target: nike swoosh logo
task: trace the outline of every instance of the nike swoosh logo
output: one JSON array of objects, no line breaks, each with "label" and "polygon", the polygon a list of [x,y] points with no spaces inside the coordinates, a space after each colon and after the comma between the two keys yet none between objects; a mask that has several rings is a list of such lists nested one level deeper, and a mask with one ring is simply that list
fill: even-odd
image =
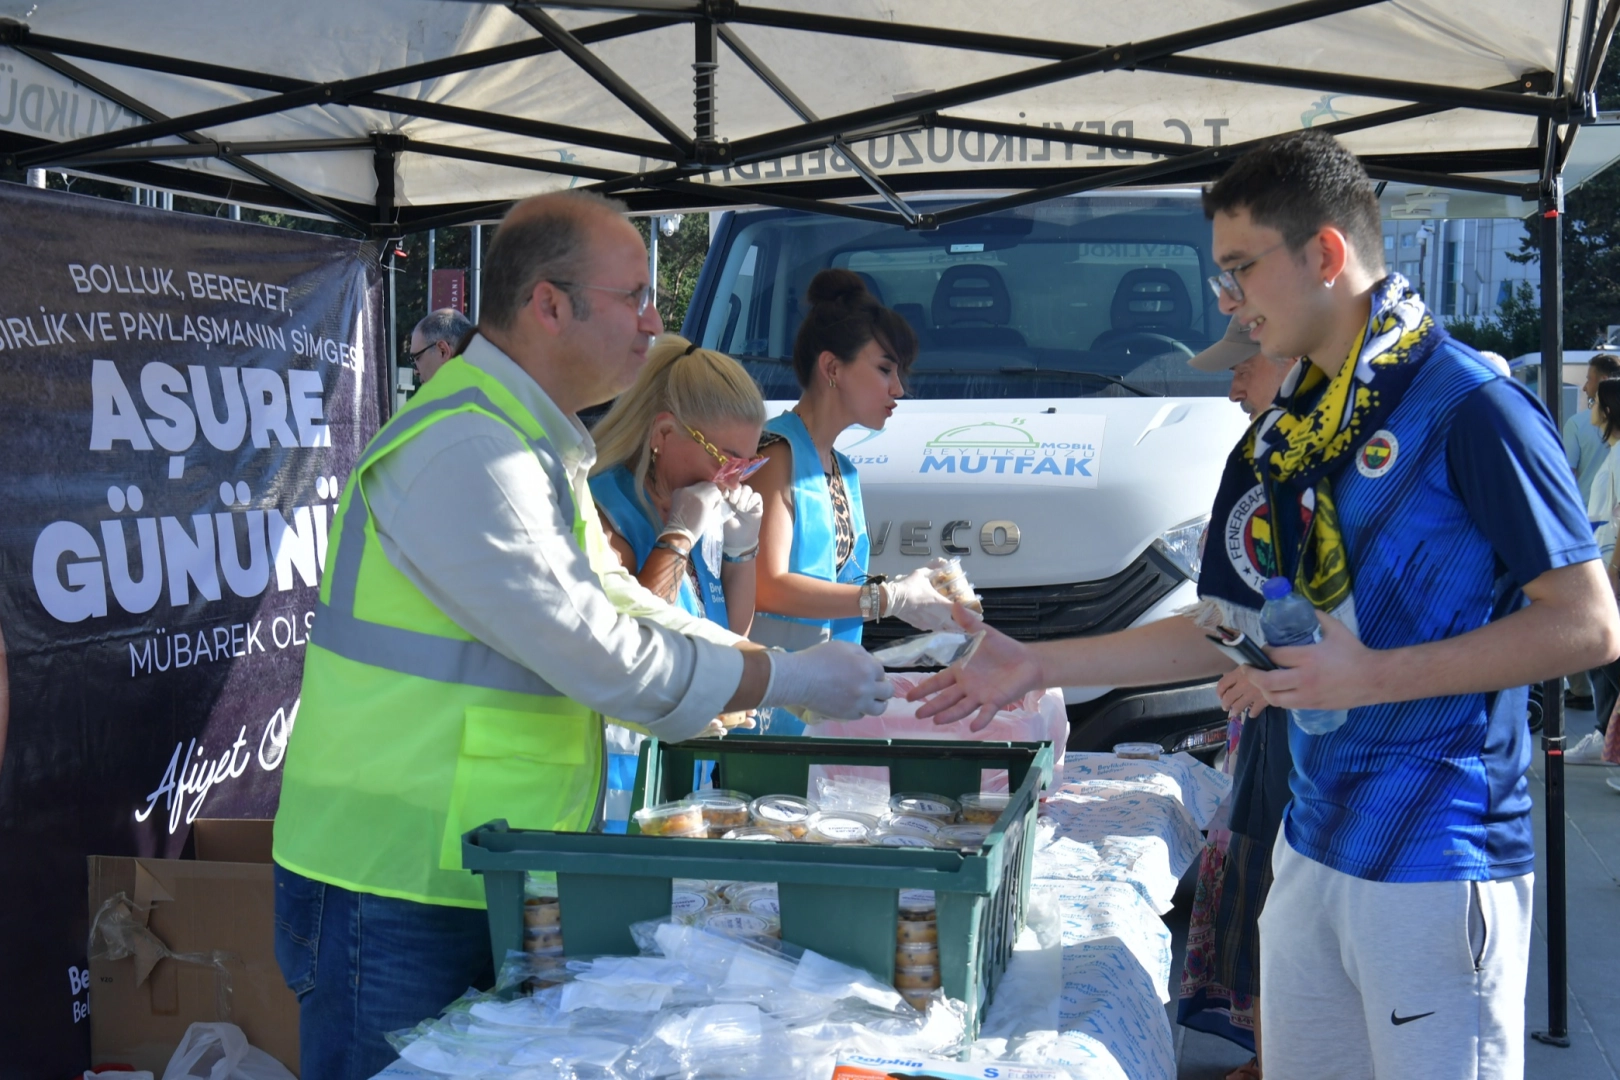
[{"label": "nike swoosh logo", "polygon": [[1392,1025],[1399,1026],[1436,1014],[1432,1011],[1405,1017],[1398,1017],[1393,1009],[1391,1015],[1391,1021]]}]

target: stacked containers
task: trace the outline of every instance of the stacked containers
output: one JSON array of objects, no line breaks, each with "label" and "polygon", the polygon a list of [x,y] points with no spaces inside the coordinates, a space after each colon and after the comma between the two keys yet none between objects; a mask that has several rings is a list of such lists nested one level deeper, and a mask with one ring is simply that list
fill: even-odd
[{"label": "stacked containers", "polygon": [[935,894],[929,890],[902,890],[899,894],[899,918],[897,925],[894,985],[908,1003],[920,1011],[925,1011],[932,993],[940,988],[939,945],[938,925]]},{"label": "stacked containers", "polygon": [[[941,824],[941,832],[972,829],[971,844],[959,838],[934,850],[879,836],[876,843],[819,845],[789,843],[699,844],[675,836],[707,837],[678,809],[672,818],[643,814],[631,831],[662,834],[651,846],[636,837],[514,831],[499,822],[466,835],[463,864],[486,877],[493,949],[499,954],[522,941],[522,870],[556,870],[563,902],[570,908],[569,948],[584,954],[634,951],[630,924],[669,915],[673,879],[694,878],[779,882],[782,938],[893,981],[896,967],[927,968],[929,949],[899,951],[897,891],[934,889],[935,966],[943,993],[968,1005],[970,1027],[990,997],[1022,920],[1032,847],[1028,840],[1039,789],[1052,773],[1050,744],[951,744],[899,741],[817,740],[812,748],[803,740],[762,737],[717,744],[710,740],[669,746],[651,738],[644,745],[636,801],[654,810],[691,799],[695,762],[712,761],[720,786],[771,792],[806,791],[814,764],[879,766],[889,770],[892,785],[899,791],[975,791],[984,769],[1006,769],[1016,794],[994,826]],[[766,796],[750,804],[751,826],[807,835],[812,805],[800,796]],[[926,971],[911,971],[901,978],[920,985],[933,981]],[[904,802],[893,809],[909,817],[918,807]]]},{"label": "stacked containers", "polygon": [[528,954],[539,957],[560,958],[563,954],[563,945],[560,910],[555,881],[531,874],[526,883],[523,915],[524,927],[524,949]]}]

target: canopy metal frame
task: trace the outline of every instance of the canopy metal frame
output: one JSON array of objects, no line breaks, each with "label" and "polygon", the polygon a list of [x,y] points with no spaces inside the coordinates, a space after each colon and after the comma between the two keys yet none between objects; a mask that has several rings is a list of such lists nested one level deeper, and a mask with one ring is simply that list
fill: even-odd
[{"label": "canopy metal frame", "polygon": [[[1474,88],[1194,57],[1192,51],[1389,0],[1307,0],[1142,41],[1102,46],[757,7],[735,0],[509,0],[506,5],[535,31],[534,38],[346,79],[320,82],[35,33],[24,23],[0,19],[0,42],[144,118],[144,124],[58,143],[0,132],[0,178],[19,179],[28,168],[69,169],[122,182],[319,215],[373,240],[497,218],[512,204],[506,201],[412,207],[397,203],[399,155],[430,155],[570,177],[644,212],[755,204],[925,229],[1089,190],[1144,183],[1193,183],[1212,179],[1256,141],[1201,147],[1166,141],[993,122],[952,112],[1005,94],[1105,72],[1139,71],[1386,99],[1390,108],[1320,126],[1341,135],[1462,108],[1535,117],[1538,135],[1534,147],[1482,147],[1468,153],[1383,155],[1363,158],[1374,180],[1512,196],[1539,204],[1544,358],[1562,355],[1562,170],[1580,125],[1596,119],[1595,83],[1620,16],[1620,0],[1564,0],[1557,72],[1527,71],[1510,84]],[[1042,61],[1025,70],[833,116],[819,116],[745,43],[748,26],[991,53]],[[387,90],[548,54],[563,55],[644,122],[653,137],[636,137],[408,98]],[[309,107],[351,106],[632,156],[658,165],[633,172],[410,138],[387,130],[362,138],[247,140],[211,136],[208,129]],[[859,139],[937,129],[1155,155],[1149,163],[880,175],[853,150]],[[1535,1038],[1568,1046],[1562,681],[1543,688],[1549,915],[1549,1027]],[[684,24],[693,27],[693,122],[691,135],[591,51],[591,45]],[[790,126],[730,142],[721,135],[716,77],[720,47],[728,48],[798,119]],[[74,61],[161,73],[260,92],[255,99],[181,116],[166,115]],[[377,177],[372,205],[327,198],[303,189],[264,164],[278,155],[368,151]],[[706,185],[705,174],[817,149],[835,151],[851,164],[853,175],[782,184]],[[962,204],[925,213],[906,198],[919,191],[963,190]],[[603,11],[619,16],[575,30],[566,29],[547,9]],[[171,164],[199,158],[220,159],[243,175],[239,179]],[[1546,407],[1561,422],[1560,378],[1542,377]],[[1583,14],[1572,79],[1565,69],[1577,2]],[[1480,173],[1530,173],[1534,181],[1509,181]]]},{"label": "canopy metal frame", "polygon": [[[758,7],[730,0],[511,0],[505,5],[536,31],[533,38],[350,78],[321,82],[34,33],[22,22],[0,22],[0,46],[10,47],[130,110],[146,123],[58,143],[0,132],[0,175],[41,168],[70,169],[119,181],[325,216],[360,235],[380,238],[500,217],[510,201],[403,206],[396,203],[397,178],[383,175],[404,154],[424,154],[569,177],[643,212],[753,204],[802,209],[923,229],[1077,192],[1131,184],[1200,182],[1216,176],[1254,141],[1211,147],[979,120],[950,111],[1010,93],[1105,72],[1135,70],[1388,99],[1390,109],[1321,126],[1340,135],[1460,108],[1535,117],[1543,130],[1568,129],[1564,138],[1534,147],[1481,148],[1476,154],[1395,154],[1365,160],[1374,179],[1540,200],[1561,167],[1579,123],[1595,116],[1593,86],[1620,9],[1620,0],[1587,0],[1572,89],[1560,95],[1564,73],[1526,72],[1511,84],[1474,88],[1194,57],[1191,51],[1382,3],[1389,0],[1305,0],[1151,39],[1103,46]],[[1017,56],[1042,62],[1012,73],[833,116],[818,116],[748,45],[748,26]],[[647,125],[652,137],[630,136],[404,97],[388,90],[443,76],[471,72],[551,53],[565,57]],[[638,158],[642,171],[626,171],[375,132],[367,138],[248,140],[211,137],[209,129],[314,106],[351,106],[440,121],[469,129],[577,145]],[[858,139],[936,129],[1154,154],[1150,163],[1001,169],[881,176],[853,150]],[[693,26],[693,123],[691,134],[597,56],[589,46],[684,24]],[[182,116],[167,116],[74,62],[88,61],[238,87],[264,96]],[[797,123],[730,142],[720,134],[716,73],[719,49],[727,48],[790,109]],[[377,198],[369,205],[322,197],[286,180],[271,167],[277,154],[356,153],[370,150],[377,170]],[[852,166],[853,174],[782,184],[704,184],[704,175],[818,149],[835,152]],[[906,201],[909,194],[953,189],[1015,192],[929,214]],[[604,11],[618,16],[575,30],[566,29],[547,9]],[[243,174],[242,179],[175,166],[199,158],[220,159]],[[1532,173],[1539,179],[1523,184],[1476,173]],[[849,205],[849,200],[874,193],[883,206]],[[1565,39],[1577,0],[1564,0]]]}]

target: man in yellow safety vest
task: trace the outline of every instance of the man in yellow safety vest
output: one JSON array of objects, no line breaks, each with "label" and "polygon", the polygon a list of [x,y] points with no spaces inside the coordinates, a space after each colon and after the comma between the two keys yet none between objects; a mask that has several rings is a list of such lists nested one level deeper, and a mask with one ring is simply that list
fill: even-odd
[{"label": "man in yellow safety vest", "polygon": [[662,324],[650,300],[646,249],[617,204],[584,194],[539,196],[514,208],[497,232],[487,260],[480,332],[372,440],[349,478],[332,529],[275,828],[277,958],[301,1005],[301,1074],[305,1080],[364,1080],[393,1060],[383,1033],[413,1025],[493,975],[481,884],[460,866],[460,834],[497,816],[520,828],[588,830],[602,820],[604,715],[672,741],[723,731],[715,717],[763,705],[801,705],[831,717],[879,712],[891,691],[880,666],[858,647],[836,641],[794,654],[760,652],[724,629],[657,601],[617,565],[603,539],[586,480],[595,452],[577,411],[609,400],[631,384]]}]

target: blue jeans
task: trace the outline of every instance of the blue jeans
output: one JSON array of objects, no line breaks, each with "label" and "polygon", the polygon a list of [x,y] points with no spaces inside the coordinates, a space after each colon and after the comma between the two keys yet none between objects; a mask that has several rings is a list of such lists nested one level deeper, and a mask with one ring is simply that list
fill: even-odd
[{"label": "blue jeans", "polygon": [[487,917],[485,911],[421,903],[350,891],[304,877],[275,865],[275,953],[285,981],[300,1002],[300,1080],[368,1080],[397,1057],[383,1036],[436,1015],[471,986],[488,989],[494,982]]}]

